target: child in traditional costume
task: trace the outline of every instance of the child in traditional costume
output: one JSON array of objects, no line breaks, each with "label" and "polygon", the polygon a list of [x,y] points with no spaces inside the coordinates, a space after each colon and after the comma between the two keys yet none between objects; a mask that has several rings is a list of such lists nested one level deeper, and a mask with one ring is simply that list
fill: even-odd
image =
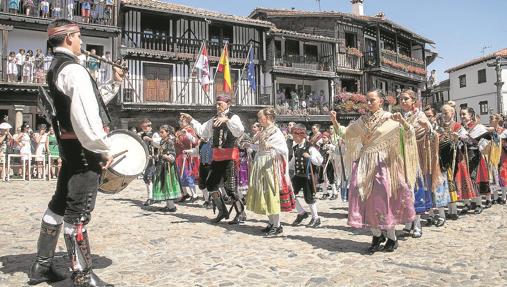
[{"label": "child in traditional costume", "polygon": [[176,168],[174,163],[176,155],[173,136],[174,136],[174,128],[167,125],[162,125],[159,130],[159,134],[161,138],[158,150],[158,158],[156,164],[153,185],[153,199],[155,202],[162,201],[166,201],[166,206],[162,211],[174,212],[177,210],[173,201],[181,196],[181,191]]}]

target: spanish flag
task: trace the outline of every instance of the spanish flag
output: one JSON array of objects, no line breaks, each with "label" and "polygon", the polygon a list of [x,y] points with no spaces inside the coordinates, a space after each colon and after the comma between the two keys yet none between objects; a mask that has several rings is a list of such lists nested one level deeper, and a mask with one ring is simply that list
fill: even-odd
[{"label": "spanish flag", "polygon": [[224,84],[223,88],[225,93],[230,93],[232,85],[231,84],[230,68],[229,64],[228,55],[228,51],[227,44],[225,44],[222,54],[219,61],[218,70],[219,72],[223,72]]}]

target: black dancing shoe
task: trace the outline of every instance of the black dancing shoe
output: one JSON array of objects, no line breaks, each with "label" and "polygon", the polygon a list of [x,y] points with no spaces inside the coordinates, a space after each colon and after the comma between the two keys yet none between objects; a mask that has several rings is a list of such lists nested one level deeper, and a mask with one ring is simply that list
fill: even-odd
[{"label": "black dancing shoe", "polygon": [[273,224],[269,223],[266,227],[261,230],[262,233],[267,233],[273,226]]},{"label": "black dancing shoe", "polygon": [[229,225],[233,225],[242,224],[246,221],[246,216],[240,215],[242,214],[237,214],[234,218],[234,219],[228,222]]},{"label": "black dancing shoe", "polygon": [[212,207],[212,205],[210,201],[208,200],[209,201],[205,201],[202,206],[206,208],[207,209],[213,208]]},{"label": "black dancing shoe", "polygon": [[479,205],[475,208],[474,213],[474,214],[478,214],[477,215],[482,213],[483,209],[484,208],[480,205]]},{"label": "black dancing shoe", "polygon": [[306,212],[302,214],[298,214],[295,220],[292,224],[294,226],[296,226],[300,224],[304,219],[308,218],[308,216],[309,216],[307,212]]},{"label": "black dancing shoe", "polygon": [[485,203],[484,209],[487,209],[491,207],[492,205],[492,201],[490,200],[486,200]]},{"label": "black dancing shoe", "polygon": [[187,194],[186,194],[180,198],[179,202],[185,202],[186,200],[191,198],[191,196]]},{"label": "black dancing shoe", "polygon": [[470,211],[470,207],[468,205],[464,205],[461,210],[460,213],[460,215],[464,215],[468,213]]},{"label": "black dancing shoe", "polygon": [[503,198],[498,198],[497,203],[501,205],[502,205],[506,204],[506,200],[502,199]]},{"label": "black dancing shoe", "polygon": [[148,199],[142,204],[145,206],[150,206],[154,204],[154,201],[152,199]]},{"label": "black dancing shoe", "polygon": [[459,218],[458,214],[448,214],[447,217],[448,219],[453,220],[454,220],[454,221],[459,219]]},{"label": "black dancing shoe", "polygon": [[436,227],[440,227],[444,225],[446,221],[446,219],[439,216],[435,216],[433,219],[434,224]]},{"label": "black dancing shoe", "polygon": [[386,239],[383,234],[382,235],[378,237],[374,236],[373,237],[371,245],[366,251],[368,255],[373,255],[374,253],[383,249],[383,247],[381,244],[386,241]]},{"label": "black dancing shoe", "polygon": [[428,217],[426,220],[426,226],[428,227],[434,225],[436,225],[435,219],[432,217]]},{"label": "black dancing shoe", "polygon": [[334,194],[328,199],[333,200],[337,200],[338,196],[337,194]]},{"label": "black dancing shoe", "polygon": [[283,233],[283,228],[282,226],[278,227],[276,227],[272,226],[270,230],[266,233],[266,236],[269,237],[275,236]]},{"label": "black dancing shoe", "polygon": [[394,240],[388,239],[385,245],[384,246],[384,252],[392,252],[396,249],[398,248],[398,240]]},{"label": "black dancing shoe", "polygon": [[160,211],[165,212],[176,212],[177,210],[177,208],[176,207],[170,208],[166,206],[166,207],[161,208]]},{"label": "black dancing shoe", "polygon": [[325,200],[329,198],[331,196],[327,193],[324,193],[320,199],[321,200]]},{"label": "black dancing shoe", "polygon": [[321,221],[320,217],[318,218],[312,218],[308,225],[307,226],[307,227],[316,228],[321,225]]}]

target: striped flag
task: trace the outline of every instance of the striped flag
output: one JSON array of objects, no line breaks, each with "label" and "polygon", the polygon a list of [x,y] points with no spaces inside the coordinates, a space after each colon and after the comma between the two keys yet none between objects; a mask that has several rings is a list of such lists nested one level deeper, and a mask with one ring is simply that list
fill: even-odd
[{"label": "striped flag", "polygon": [[232,89],[229,60],[228,59],[228,52],[227,43],[224,47],[222,54],[219,61],[218,70],[219,72],[223,72],[224,84],[223,88],[225,93],[230,93]]},{"label": "striped flag", "polygon": [[195,66],[199,73],[199,79],[202,87],[205,92],[208,92],[209,86],[211,82],[210,77],[209,64],[208,55],[206,47],[206,45],[204,45]]}]

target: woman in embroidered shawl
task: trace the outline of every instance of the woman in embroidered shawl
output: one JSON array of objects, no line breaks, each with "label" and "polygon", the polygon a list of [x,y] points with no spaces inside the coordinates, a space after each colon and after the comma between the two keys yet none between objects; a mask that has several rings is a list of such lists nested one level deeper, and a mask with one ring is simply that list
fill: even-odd
[{"label": "woman in embroidered shawl", "polygon": [[465,215],[468,211],[473,210],[475,214],[481,214],[483,209],[481,195],[490,195],[489,180],[487,165],[482,153],[483,150],[489,142],[491,136],[486,127],[478,122],[475,112],[473,108],[469,107],[461,110],[461,119],[465,129],[468,131],[468,137],[465,141],[466,143],[464,146],[467,165],[473,188],[472,187],[473,193],[470,197],[464,197],[465,206],[460,212]]},{"label": "woman in embroidered shawl", "polygon": [[498,193],[498,190],[494,191],[494,202],[502,205],[506,203],[507,197],[507,129],[503,128],[504,120],[503,116],[499,114],[494,114],[494,121],[491,121],[491,126],[495,131],[499,138],[500,148],[500,160],[498,166],[498,180],[499,188],[501,191],[501,198]]},{"label": "woman in embroidered shawl", "polygon": [[409,234],[413,230],[412,237],[419,238],[422,236],[422,229],[420,215],[433,209],[433,198],[438,199],[437,207],[440,207],[440,214],[435,220],[437,226],[442,226],[445,221],[445,214],[444,207],[448,205],[449,201],[449,194],[440,171],[438,155],[439,149],[438,137],[432,127],[430,122],[423,111],[417,107],[417,96],[415,92],[411,90],[403,90],[400,95],[400,105],[404,113],[404,118],[414,129],[417,144],[418,158],[416,183],[414,187],[414,191],[416,218],[412,224],[408,223],[403,230]]},{"label": "woman in embroidered shawl", "polygon": [[282,233],[283,229],[280,223],[280,215],[281,211],[289,212],[295,207],[295,201],[291,183],[288,173],[288,148],[283,134],[278,127],[274,124],[276,116],[274,108],[266,108],[258,112],[258,119],[263,128],[252,140],[253,144],[249,147],[257,151],[250,172],[250,183],[256,183],[249,186],[246,200],[247,204],[245,208],[258,214],[268,215],[269,223],[267,227],[262,230],[268,237]]},{"label": "woman in embroidered shawl", "polygon": [[[490,182],[490,189],[494,196],[493,200],[491,194],[486,195],[486,203],[485,207],[487,208],[494,204],[498,202],[498,192],[501,188],[501,183],[505,183],[505,177],[500,181],[500,176],[499,169],[501,161],[502,151],[501,135],[504,130],[503,125],[503,116],[500,114],[494,114],[490,116],[490,124],[488,130],[491,134],[491,140],[489,144],[483,151],[483,153],[487,162],[488,166]],[[505,173],[502,175],[505,176]]]},{"label": "woman in embroidered shawl", "polygon": [[[372,244],[367,251],[369,255],[383,249],[387,252],[392,252],[397,248],[398,242],[395,233],[395,225],[411,222],[415,219],[414,202],[412,189],[415,182],[415,173],[418,158],[413,128],[407,123],[399,113],[393,114],[382,110],[383,94],[381,90],[373,90],[366,95],[367,103],[369,112],[350,124],[345,130],[344,139],[347,147],[346,158],[347,164],[353,163],[349,189],[349,206],[348,225],[357,228],[370,228],[373,234]],[[335,125],[339,125],[336,120],[336,112],[331,112],[331,119]],[[381,244],[386,240],[382,231],[385,231],[388,239],[383,248]]]}]

